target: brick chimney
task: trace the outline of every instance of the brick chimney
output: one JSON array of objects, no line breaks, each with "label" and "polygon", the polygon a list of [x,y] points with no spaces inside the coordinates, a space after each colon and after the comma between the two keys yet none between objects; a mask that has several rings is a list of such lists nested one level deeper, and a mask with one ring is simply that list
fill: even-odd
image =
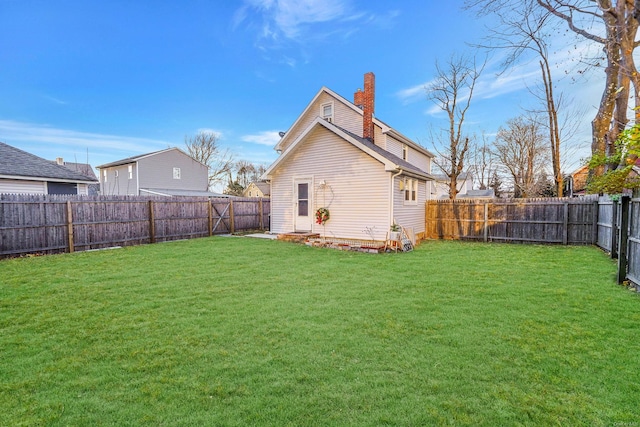
[{"label": "brick chimney", "polygon": [[363,110],[363,132],[362,134],[363,138],[367,139],[373,142],[374,140],[374,127],[373,122],[375,91],[375,75],[371,72],[369,72],[364,75],[364,92],[360,89],[354,93],[354,104]]}]

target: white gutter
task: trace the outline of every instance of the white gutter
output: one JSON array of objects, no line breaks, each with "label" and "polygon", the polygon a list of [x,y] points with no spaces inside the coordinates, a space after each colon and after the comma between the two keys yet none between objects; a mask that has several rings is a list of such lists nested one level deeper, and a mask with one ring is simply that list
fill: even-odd
[{"label": "white gutter", "polygon": [[167,197],[172,197],[172,195],[155,191],[154,191],[147,189],[140,189],[140,192],[148,193],[153,195],[157,195]]},{"label": "white gutter", "polygon": [[75,179],[60,178],[40,177],[34,176],[12,175],[0,175],[0,178],[5,179],[42,182],[46,181],[55,182],[70,183],[83,184],[83,183],[87,184],[99,182],[100,181],[94,181],[90,179],[85,180]]},{"label": "white gutter", "polygon": [[397,173],[392,175],[390,181],[390,211],[389,209],[390,215],[390,222],[389,226],[395,223],[394,216],[394,200],[395,202],[394,193],[394,180],[395,178],[403,173],[403,169],[398,169]]}]

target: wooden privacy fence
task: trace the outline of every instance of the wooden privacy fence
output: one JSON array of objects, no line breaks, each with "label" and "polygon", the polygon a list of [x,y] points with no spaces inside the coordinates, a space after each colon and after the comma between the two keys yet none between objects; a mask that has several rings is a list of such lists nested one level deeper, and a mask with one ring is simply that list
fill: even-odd
[{"label": "wooden privacy fence", "polygon": [[496,199],[489,201],[459,200],[448,200],[428,201],[426,205],[426,237],[433,239],[461,239],[470,240],[533,243],[578,244],[595,244],[598,231],[598,197],[586,197],[584,198],[557,198],[505,200]]},{"label": "wooden privacy fence", "polygon": [[580,198],[530,199],[481,201],[455,200],[429,201],[426,205],[426,238],[437,239],[461,239],[491,242],[550,243],[571,245],[582,244],[594,244],[610,253],[611,257],[618,260],[617,280],[620,284],[627,279],[640,290],[640,198],[631,198],[625,196],[613,201],[610,197],[589,196]]},{"label": "wooden privacy fence", "polygon": [[620,284],[627,279],[640,289],[640,199],[624,196],[617,200],[611,200],[608,196],[600,197],[598,228],[599,232],[597,245],[610,253],[611,258],[617,258],[618,262],[617,280]]},{"label": "wooden privacy fence", "polygon": [[164,241],[202,237],[239,231],[269,228],[270,199],[179,197],[170,198],[126,196],[82,196],[0,195],[0,257],[34,253],[53,253],[160,242]]}]

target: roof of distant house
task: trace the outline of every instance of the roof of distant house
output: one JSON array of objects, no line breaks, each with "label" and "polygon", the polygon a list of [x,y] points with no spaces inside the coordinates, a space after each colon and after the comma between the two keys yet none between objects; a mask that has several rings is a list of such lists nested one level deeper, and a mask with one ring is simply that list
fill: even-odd
[{"label": "roof of distant house", "polygon": [[0,176],[6,177],[40,178],[55,181],[92,183],[97,181],[96,179],[80,173],[50,161],[19,149],[4,143],[0,142]]},{"label": "roof of distant house", "polygon": [[495,194],[494,189],[485,189],[483,190],[469,190],[465,193],[456,195],[458,199],[477,199],[494,198]]},{"label": "roof of distant house", "polygon": [[[90,164],[85,163],[81,163],[69,162],[63,161],[61,165],[73,171],[80,173],[88,177],[98,181],[98,179],[93,169]],[[52,162],[60,165],[60,164],[57,160]]]},{"label": "roof of distant house", "polygon": [[[450,178],[446,175],[442,174],[434,174],[433,176],[436,181],[441,182],[450,182]],[[463,172],[459,175],[458,176],[457,180],[465,180],[473,177],[472,176],[471,174],[467,172]]]},{"label": "roof of distant house", "polygon": [[[112,162],[104,164],[97,166],[98,169],[108,168],[111,167],[134,163],[144,158],[149,157],[165,152],[176,150],[181,153],[187,156],[193,158],[182,150],[176,147],[171,147],[169,148],[152,152],[130,157]],[[196,158],[192,160],[197,161]]]},{"label": "roof of distant house", "polygon": [[270,185],[268,182],[262,181],[255,181],[250,184],[254,184],[263,194],[268,195],[270,194]]},{"label": "roof of distant house", "polygon": [[169,189],[141,188],[140,192],[147,195],[166,196],[174,196],[197,197],[213,197],[226,198],[235,197],[226,194],[210,192],[205,190],[191,190]]}]

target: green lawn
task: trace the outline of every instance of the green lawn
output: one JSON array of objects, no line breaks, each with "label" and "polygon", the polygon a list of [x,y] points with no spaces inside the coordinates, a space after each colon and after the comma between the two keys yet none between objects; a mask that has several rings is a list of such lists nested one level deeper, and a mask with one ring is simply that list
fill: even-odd
[{"label": "green lawn", "polygon": [[411,253],[374,255],[338,251],[257,239],[216,237],[104,251],[0,261],[0,426],[39,425],[213,425],[334,426],[427,425],[640,425],[640,296],[614,283],[614,263],[593,247],[530,246],[427,241]]}]

